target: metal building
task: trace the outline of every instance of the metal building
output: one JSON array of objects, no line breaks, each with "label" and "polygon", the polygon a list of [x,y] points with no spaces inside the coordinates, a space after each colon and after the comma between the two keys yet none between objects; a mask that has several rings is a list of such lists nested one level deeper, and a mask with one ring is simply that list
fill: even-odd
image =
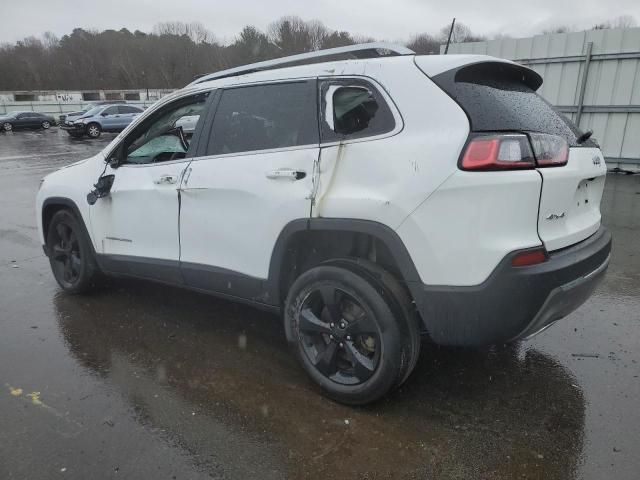
[{"label": "metal building", "polygon": [[601,146],[609,166],[636,169],[640,168],[640,28],[594,30],[582,32],[538,35],[530,38],[492,40],[484,42],[452,44],[448,53],[464,53],[485,54],[512,60],[531,67],[543,76],[544,82],[539,92],[551,103],[572,119],[584,130],[592,129]]}]

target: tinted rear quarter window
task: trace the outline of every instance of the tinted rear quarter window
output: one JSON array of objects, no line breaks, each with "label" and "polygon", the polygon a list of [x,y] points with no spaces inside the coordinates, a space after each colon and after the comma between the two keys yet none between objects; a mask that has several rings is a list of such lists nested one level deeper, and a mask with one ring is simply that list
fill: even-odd
[{"label": "tinted rear quarter window", "polygon": [[123,105],[119,105],[118,108],[119,112],[122,114],[136,113],[140,113],[139,109],[135,107]]},{"label": "tinted rear quarter window", "polygon": [[[374,136],[391,132],[396,126],[394,116],[382,95],[371,83],[363,79],[339,79],[323,80],[320,89],[321,96],[322,128],[322,142],[329,142]],[[326,109],[327,95],[331,95],[333,99],[334,113],[334,129],[330,128],[325,115],[332,114]],[[352,133],[344,134],[338,133],[342,127],[353,127],[355,123],[358,128],[351,128]]]},{"label": "tinted rear quarter window", "polygon": [[215,115],[210,138],[207,149],[207,154],[224,154],[299,146],[319,143],[318,136],[318,119],[316,105],[316,81],[303,81],[297,82],[247,86],[228,89],[223,91]]},{"label": "tinted rear quarter window", "polygon": [[454,99],[463,109],[469,118],[472,131],[531,131],[557,135],[565,138],[571,146],[577,146],[577,138],[581,133],[571,121],[558,112],[535,91],[542,82],[537,75],[522,67],[515,65],[498,62],[484,62],[441,73],[431,79]]}]

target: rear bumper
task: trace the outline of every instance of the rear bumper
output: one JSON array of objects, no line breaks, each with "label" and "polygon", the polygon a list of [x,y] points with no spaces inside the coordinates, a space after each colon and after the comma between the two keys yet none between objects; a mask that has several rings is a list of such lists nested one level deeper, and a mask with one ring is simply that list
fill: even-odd
[{"label": "rear bumper", "polygon": [[611,247],[611,234],[602,226],[594,235],[576,245],[550,253],[549,260],[541,264],[525,267],[513,267],[510,262],[515,253],[506,256],[486,281],[479,285],[470,287],[458,287],[411,285],[412,292],[429,334],[436,343],[444,345],[475,346],[496,344],[530,337],[572,312],[587,300],[603,276],[608,266]]}]

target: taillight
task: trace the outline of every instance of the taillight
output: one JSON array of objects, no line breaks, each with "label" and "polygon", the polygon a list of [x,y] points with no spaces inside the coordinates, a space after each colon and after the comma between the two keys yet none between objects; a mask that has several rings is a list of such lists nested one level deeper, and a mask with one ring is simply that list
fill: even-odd
[{"label": "taillight", "polygon": [[534,168],[535,164],[534,156],[527,136],[523,134],[481,134],[473,136],[467,144],[464,154],[460,163],[461,168],[467,170],[502,170]]},{"label": "taillight", "polygon": [[531,144],[538,167],[553,166],[561,166],[567,163],[569,147],[567,141],[561,137],[555,135],[536,133],[529,133]]},{"label": "taillight", "polygon": [[545,262],[548,258],[548,256],[545,248],[543,247],[537,249],[529,250],[518,253],[513,257],[511,262],[513,267],[518,267],[529,266]]}]

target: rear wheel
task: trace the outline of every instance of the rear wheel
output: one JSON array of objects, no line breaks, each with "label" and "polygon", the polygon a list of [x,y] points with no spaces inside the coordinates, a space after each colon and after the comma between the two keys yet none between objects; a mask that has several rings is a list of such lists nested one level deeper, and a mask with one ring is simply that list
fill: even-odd
[{"label": "rear wheel", "polygon": [[2,128],[3,130],[8,132],[13,130],[13,126],[11,123],[7,122],[6,122],[2,124]]},{"label": "rear wheel", "polygon": [[100,125],[96,123],[91,123],[86,127],[86,131],[87,135],[91,138],[98,138],[101,134],[101,130],[102,132]]},{"label": "rear wheel", "polygon": [[389,284],[379,273],[391,276],[382,269],[372,268],[365,262],[338,260],[314,268],[302,274],[290,288],[285,307],[285,328],[288,341],[305,370],[329,397],[340,402],[353,405],[369,403],[378,399],[405,380],[411,371],[419,353],[419,332],[410,315],[404,298],[398,298]]},{"label": "rear wheel", "polygon": [[99,271],[93,253],[90,242],[81,225],[74,215],[69,210],[59,210],[52,218],[49,225],[47,237],[47,246],[51,268],[56,280],[65,291],[72,293],[82,293],[93,287]]},{"label": "rear wheel", "polygon": [[49,121],[43,121],[41,125],[43,129],[49,129],[51,125]]}]

